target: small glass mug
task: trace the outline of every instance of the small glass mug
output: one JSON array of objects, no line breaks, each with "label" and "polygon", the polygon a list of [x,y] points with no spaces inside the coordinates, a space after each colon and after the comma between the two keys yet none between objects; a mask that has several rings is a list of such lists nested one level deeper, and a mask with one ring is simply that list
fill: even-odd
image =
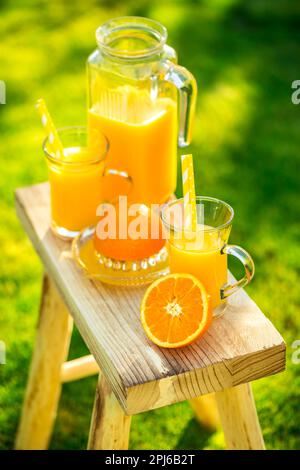
[{"label": "small glass mug", "polygon": [[[197,228],[195,232],[184,228],[184,212],[183,199],[174,200],[162,207],[161,217],[168,241],[170,271],[174,273],[186,273],[194,275],[202,282],[211,298],[214,318],[223,314],[226,306],[226,299],[236,291],[250,282],[254,274],[254,263],[250,255],[242,247],[227,244],[232,225],[234,214],[232,207],[223,201],[214,198],[198,196],[196,200],[197,216]],[[228,283],[227,274],[227,255],[234,255],[243,265],[246,273],[240,280],[233,283]]]},{"label": "small glass mug", "polygon": [[97,222],[96,211],[99,204],[105,202],[103,194],[110,195],[109,203],[120,194],[127,194],[132,184],[130,176],[125,172],[107,168],[104,163],[109,147],[109,143],[107,139],[100,131],[93,135],[93,140],[88,141],[87,128],[80,126],[59,129],[58,134],[62,143],[64,151],[63,159],[57,154],[48,138],[42,143],[48,166],[51,201],[51,227],[56,236],[65,239],[73,239],[83,229],[93,225]]}]

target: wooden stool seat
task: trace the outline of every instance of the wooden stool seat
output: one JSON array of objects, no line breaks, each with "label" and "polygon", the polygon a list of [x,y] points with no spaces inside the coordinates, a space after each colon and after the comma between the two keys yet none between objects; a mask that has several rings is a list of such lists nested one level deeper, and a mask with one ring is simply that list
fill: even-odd
[{"label": "wooden stool seat", "polygon": [[[222,392],[217,398],[223,426],[227,416],[220,410],[228,405],[224,389],[238,390],[240,384],[247,384],[253,380],[280,372],[285,369],[285,344],[282,337],[257,306],[243,290],[233,296],[224,316],[214,321],[208,332],[195,343],[182,349],[168,350],[158,348],[147,339],[140,322],[140,303],[146,287],[128,288],[110,286],[90,279],[84,276],[71,257],[70,244],[55,237],[50,230],[49,188],[47,183],[16,190],[16,206],[19,217],[39,256],[50,279],[61,296],[93,358],[87,358],[84,367],[90,369],[86,374],[96,372],[98,366],[102,373],[98,388],[109,397],[107,403],[101,403],[101,396],[96,397],[95,406],[105,407],[116,398],[120,406],[120,412],[131,415],[214,392]],[[65,364],[66,345],[59,359],[59,382],[69,380],[80,375],[80,367],[76,361],[71,365]],[[30,447],[30,437],[25,435],[33,430],[24,424],[32,406],[28,401],[28,389],[17,441],[18,448]],[[95,437],[101,426],[95,419],[95,407],[92,425],[93,435],[90,447],[97,448]],[[31,367],[31,381],[36,379]],[[67,332],[63,342],[68,343]],[[111,443],[109,448],[118,448]],[[248,387],[243,396],[249,392]],[[38,336],[46,334],[39,332]]]}]

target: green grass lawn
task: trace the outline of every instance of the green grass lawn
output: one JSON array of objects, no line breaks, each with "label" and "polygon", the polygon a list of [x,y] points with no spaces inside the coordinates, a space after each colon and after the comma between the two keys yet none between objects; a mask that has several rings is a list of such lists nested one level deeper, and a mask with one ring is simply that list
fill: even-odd
[{"label": "green grass lawn", "polygon": [[[300,3],[295,1],[238,0],[169,1],[142,0],[123,2],[115,0],[105,1],[78,0],[70,2],[26,0],[18,2],[0,0],[0,78],[7,84],[7,105],[0,105],[0,244],[1,250],[0,273],[0,339],[6,342],[8,364],[0,366],[0,449],[12,448],[21,407],[33,343],[39,303],[41,266],[15,215],[13,199],[13,188],[46,180],[46,169],[41,150],[42,130],[34,108],[35,100],[41,96],[45,98],[59,126],[85,123],[85,60],[95,46],[94,33],[96,27],[109,17],[132,14],[149,16],[164,23],[169,31],[169,43],[178,51],[180,62],[195,74],[199,87],[199,95],[194,139],[191,149],[196,159],[197,193],[218,197],[227,201],[235,208],[236,216],[230,241],[242,245],[253,255],[256,265],[255,281],[246,289],[283,335],[287,343],[287,372],[254,383],[254,391],[266,444],[269,449],[299,449],[300,395],[300,366],[292,363],[292,342],[300,338],[299,291],[300,259],[299,175],[300,159],[300,106],[291,104],[291,81],[300,78],[299,64],[300,46]],[[179,404],[143,414],[133,418],[130,448],[135,449],[222,449],[224,444],[222,433],[209,434],[198,426],[187,403]],[[64,386],[57,421],[51,443],[51,449],[85,449],[96,382],[95,377]],[[86,348],[75,330],[69,356],[74,357],[86,353]]]}]

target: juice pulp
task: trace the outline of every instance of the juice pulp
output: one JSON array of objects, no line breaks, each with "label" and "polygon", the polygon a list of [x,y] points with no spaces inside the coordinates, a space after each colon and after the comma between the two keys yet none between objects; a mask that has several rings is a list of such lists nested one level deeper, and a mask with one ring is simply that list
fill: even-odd
[{"label": "juice pulp", "polygon": [[175,240],[171,239],[168,244],[170,269],[172,273],[186,273],[194,275],[202,282],[211,298],[212,308],[216,307],[221,303],[220,292],[221,286],[227,282],[227,254],[221,254],[221,249],[218,245],[217,233],[213,232],[204,232],[203,239],[197,242],[182,240]]},{"label": "juice pulp", "polygon": [[103,200],[101,182],[103,171],[103,163],[99,162],[91,163],[91,158],[87,150],[79,147],[71,147],[64,150],[64,157],[61,162],[56,162],[48,161],[51,201],[51,209],[52,221],[54,225],[71,231],[79,231],[96,223],[96,208]]},{"label": "juice pulp", "polygon": [[108,154],[108,163],[110,167],[127,171],[133,180],[133,188],[130,195],[132,201],[147,204],[165,202],[175,190],[177,179],[177,103],[169,98],[158,98],[152,102],[145,90],[137,90],[130,86],[118,87],[117,92],[111,92],[104,91],[104,98],[89,110],[88,117],[89,137],[93,138],[93,130],[99,130],[105,134],[108,139],[110,146]]}]

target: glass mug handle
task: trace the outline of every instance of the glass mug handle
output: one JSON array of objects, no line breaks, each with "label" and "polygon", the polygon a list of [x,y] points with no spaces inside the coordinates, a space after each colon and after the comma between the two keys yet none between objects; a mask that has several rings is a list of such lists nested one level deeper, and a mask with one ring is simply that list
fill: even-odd
[{"label": "glass mug handle", "polygon": [[190,144],[192,134],[192,128],[195,112],[197,93],[197,84],[193,75],[185,68],[180,66],[169,60],[167,62],[167,70],[164,78],[168,82],[172,84],[177,88],[179,95],[179,120],[178,143],[179,147],[184,147]]},{"label": "glass mug handle", "polygon": [[133,181],[130,175],[125,171],[113,169],[109,168],[105,166],[103,170],[102,176],[104,177],[109,176],[118,176],[127,180],[129,185],[127,194],[124,194],[124,196],[128,196],[128,195],[132,189],[133,183]]},{"label": "glass mug handle", "polygon": [[255,268],[253,260],[247,251],[240,247],[236,245],[225,245],[220,252],[223,254],[232,255],[236,258],[243,264],[245,271],[245,275],[239,280],[233,283],[234,284],[227,283],[222,286],[220,290],[221,299],[225,299],[236,292],[238,290],[248,284],[254,276]]}]

